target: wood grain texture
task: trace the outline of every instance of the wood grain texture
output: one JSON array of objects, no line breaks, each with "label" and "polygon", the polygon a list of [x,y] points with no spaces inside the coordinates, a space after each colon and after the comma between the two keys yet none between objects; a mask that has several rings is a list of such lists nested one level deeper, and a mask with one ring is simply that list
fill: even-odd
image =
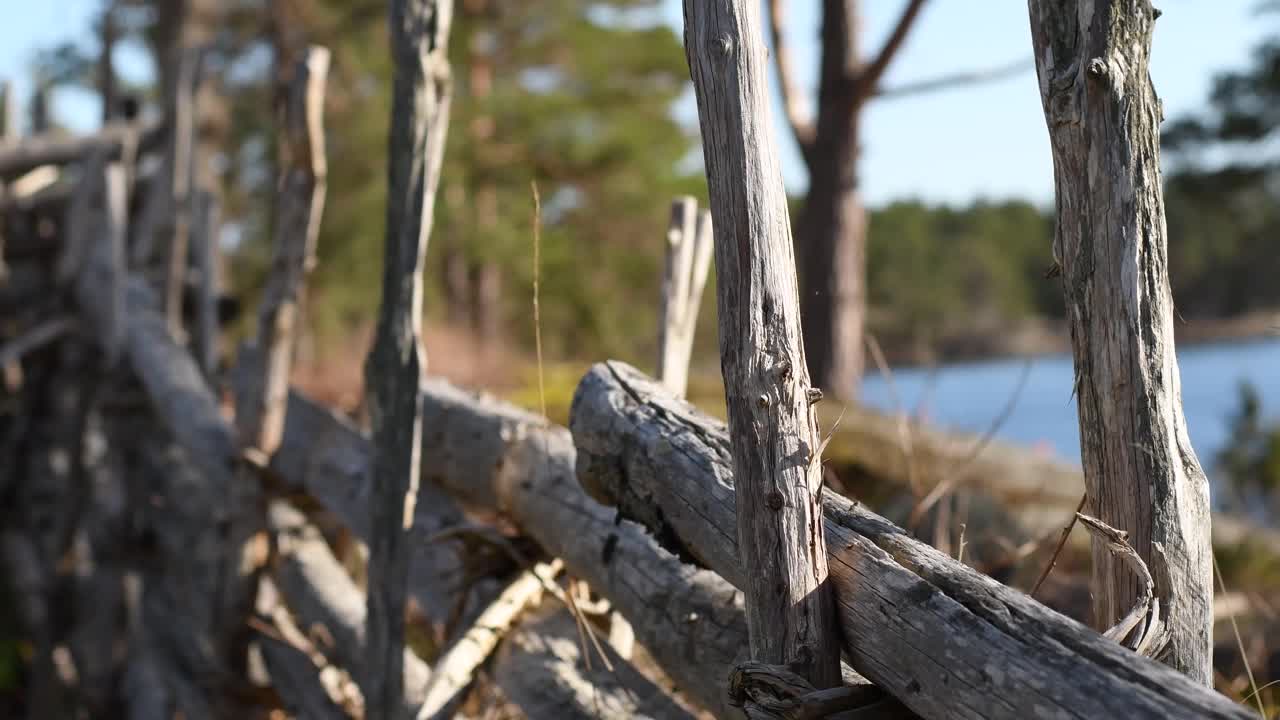
[{"label": "wood grain texture", "polygon": [[312,46],[295,65],[293,77],[283,103],[282,154],[272,259],[259,311],[256,345],[258,351],[245,358],[254,365],[241,375],[246,381],[243,395],[237,399],[237,424],[241,442],[269,454],[278,446],[283,428],[295,339],[304,284],[314,262],[315,249],[325,197],[326,167],[323,119],[324,96],[330,57],[328,49]]},{"label": "wood grain texture", "polygon": [[753,660],[791,667],[821,690],[839,683],[839,648],[822,531],[820,442],[815,415],[808,397],[810,383],[801,335],[800,312],[791,230],[776,146],[770,131],[771,103],[767,81],[767,52],[759,1],[749,0],[684,0],[685,46],[697,98],[714,231],[720,347],[735,473],[742,491],[737,507],[739,546],[749,581],[744,586]]},{"label": "wood grain texture", "polygon": [[375,339],[364,369],[366,392],[373,429],[374,453],[368,576],[368,655],[364,691],[369,717],[387,717],[402,694],[400,686],[409,551],[407,530],[411,527],[418,490],[421,419],[417,387],[426,362],[421,342],[423,269],[448,124],[450,94],[447,42],[453,10],[452,0],[390,0],[391,55],[394,64],[389,148],[386,232],[382,294]]},{"label": "wood grain texture", "polygon": [[[662,548],[636,524],[618,521],[616,512],[589,499],[574,478],[575,452],[567,430],[549,425],[542,418],[486,396],[473,395],[434,379],[423,385],[424,428],[422,463],[423,491],[438,484],[471,507],[502,510],[550,555],[564,559],[567,570],[603,595],[632,623],[638,640],[689,698],[718,717],[731,717],[725,691],[728,674],[748,644],[741,594],[714,573],[689,566]],[[284,478],[327,475],[347,505],[357,511],[370,495],[366,473],[371,450],[367,439],[342,427],[335,416],[294,391],[287,413],[285,439],[271,466]],[[415,558],[431,555],[420,551]]]},{"label": "wood grain texture", "polygon": [[[823,498],[829,559],[846,655],[852,667],[925,718],[1249,717],[1247,709],[1161,664],[1142,657],[910,537],[905,531],[854,503],[828,492]],[[574,399],[571,425],[579,453],[578,474],[592,495],[616,504],[622,517],[642,521],[669,548],[696,559],[733,582],[746,584],[747,571],[738,553],[733,465],[726,426],[666,392],[659,384],[621,362],[596,365],[583,380]]]},{"label": "wood grain texture", "polygon": [[[1180,377],[1174,349],[1173,310],[1168,273],[1167,240],[1159,159],[1162,109],[1148,73],[1153,28],[1157,12],[1148,0],[1028,1],[1042,102],[1054,156],[1057,217],[1053,251],[1061,270],[1074,357],[1082,459],[1090,514],[1123,531],[1152,572],[1170,638],[1162,659],[1202,684],[1212,684],[1212,550],[1208,484],[1190,442],[1181,406]],[[1094,626],[1108,628],[1127,613],[1141,593],[1137,578],[1095,538],[1093,545]]]}]

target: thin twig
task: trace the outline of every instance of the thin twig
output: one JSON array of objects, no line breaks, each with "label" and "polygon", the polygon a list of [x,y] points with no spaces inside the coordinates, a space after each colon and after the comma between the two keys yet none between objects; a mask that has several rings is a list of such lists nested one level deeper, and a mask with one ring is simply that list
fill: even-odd
[{"label": "thin twig", "polygon": [[962,460],[951,469],[945,479],[939,483],[918,503],[911,513],[908,522],[908,528],[914,528],[922,516],[930,510],[935,503],[966,479],[965,473],[983,452],[1010,417],[1025,387],[1033,361],[1029,359],[1025,363],[1017,385],[1007,400],[1005,405],[997,415],[984,433]]},{"label": "thin twig", "polygon": [[540,196],[536,180],[531,180],[534,208],[533,238],[534,242],[533,269],[533,295],[532,304],[535,335],[535,342],[537,369],[540,409],[545,421],[547,416],[544,377],[544,366],[541,333],[539,293],[540,295],[540,243],[541,211]]},{"label": "thin twig", "polygon": [[908,485],[913,497],[921,497],[921,490],[916,470],[915,456],[910,425],[900,398],[897,393],[892,372],[887,363],[880,345],[873,335],[867,334],[866,343],[885,382],[896,414],[900,448],[903,454],[907,472]]},{"label": "thin twig", "polygon": [[[1246,651],[1243,642],[1234,613],[1228,616],[1246,672],[1252,692],[1250,696],[1256,699],[1260,717],[1266,720],[1266,712],[1259,694],[1261,690],[1258,686]],[[1227,591],[1215,554],[1213,558],[1214,572],[1221,592],[1225,595]]]},{"label": "thin twig", "polygon": [[1064,528],[1054,551],[1048,563],[1030,592],[1030,597],[1034,598],[1054,567],[1076,522],[1078,516],[1086,504],[1087,492],[1082,497],[1075,511],[1072,515],[1068,523]]}]

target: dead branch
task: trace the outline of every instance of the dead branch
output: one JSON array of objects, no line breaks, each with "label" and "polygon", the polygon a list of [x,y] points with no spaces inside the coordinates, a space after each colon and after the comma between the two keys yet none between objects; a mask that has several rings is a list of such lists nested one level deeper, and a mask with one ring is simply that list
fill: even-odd
[{"label": "dead branch", "polygon": [[786,40],[786,0],[769,0],[770,31],[774,61],[785,114],[794,136],[801,149],[803,154],[807,154],[816,134],[812,117],[802,89],[797,82],[791,59],[790,48]]}]

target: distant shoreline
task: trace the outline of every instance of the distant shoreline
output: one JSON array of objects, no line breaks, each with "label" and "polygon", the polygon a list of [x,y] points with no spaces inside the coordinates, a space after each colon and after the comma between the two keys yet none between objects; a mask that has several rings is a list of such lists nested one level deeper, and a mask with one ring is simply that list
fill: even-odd
[{"label": "distant shoreline", "polygon": [[[880,340],[884,347],[886,358],[892,366],[907,368],[1006,359],[1038,357],[1071,353],[1067,329],[1063,321],[1030,320],[998,330],[957,333],[926,344]],[[1224,319],[1183,319],[1175,316],[1175,340],[1179,347],[1191,347],[1209,344],[1280,338],[1280,310],[1266,310]]]}]

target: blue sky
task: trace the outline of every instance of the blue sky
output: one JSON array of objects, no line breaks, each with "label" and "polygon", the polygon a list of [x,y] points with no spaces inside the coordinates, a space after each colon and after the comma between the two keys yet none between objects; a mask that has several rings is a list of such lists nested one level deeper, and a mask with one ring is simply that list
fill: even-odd
[{"label": "blue sky", "polygon": [[[1019,197],[1046,204],[1052,198],[1052,166],[1033,73],[1029,70],[996,84],[940,92],[908,99],[875,102],[866,112],[863,169],[865,196],[873,205],[911,196],[933,202],[964,203],[978,197],[998,198]],[[1157,24],[1151,72],[1170,118],[1201,108],[1215,72],[1246,64],[1251,48],[1267,29],[1252,12],[1258,0],[1158,0],[1164,14]],[[1026,0],[932,0],[884,82],[890,86],[958,71],[1002,66],[1031,55]],[[26,71],[33,52],[61,41],[85,38],[101,0],[30,0],[9,11],[0,27],[0,78],[14,79],[22,97],[28,90]],[[819,0],[791,0],[789,38],[802,83],[811,90],[817,83]],[[865,15],[864,44],[870,51],[880,45],[904,0],[868,0],[862,3]],[[802,190],[807,178],[779,108],[775,107],[774,124],[783,155],[784,176],[790,189]],[[54,99],[58,113],[76,127],[91,127],[98,117],[92,99],[69,92]],[[681,25],[680,0],[666,0],[662,17],[678,29]],[[139,66],[127,50],[119,60],[125,73]],[[692,101],[678,108],[685,119],[696,118]]]}]

